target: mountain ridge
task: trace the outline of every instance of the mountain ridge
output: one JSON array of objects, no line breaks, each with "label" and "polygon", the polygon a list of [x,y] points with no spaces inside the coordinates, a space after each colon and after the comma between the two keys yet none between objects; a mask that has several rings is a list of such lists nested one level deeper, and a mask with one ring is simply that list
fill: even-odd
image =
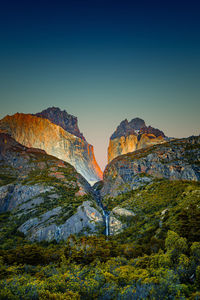
[{"label": "mountain ridge", "polygon": [[32,115],[34,115],[38,117],[45,118],[49,120],[53,123],[60,126],[61,127],[66,131],[84,140],[86,140],[82,133],[80,131],[78,125],[78,121],[77,117],[67,113],[66,110],[63,110],[63,112],[60,108],[56,107],[53,106],[41,111],[41,112]]},{"label": "mountain ridge", "polygon": [[[104,186],[102,190],[103,195],[109,194],[114,195],[118,194],[117,188],[124,184],[127,190],[134,188],[134,184],[137,188],[137,183],[141,184],[152,180],[147,176],[154,176],[152,177],[185,180],[191,180],[200,181],[200,169],[199,165],[200,157],[200,136],[191,136],[191,137],[173,140],[147,147],[115,157],[105,168],[103,176]],[[137,177],[142,174],[141,178]],[[127,184],[130,185],[128,189]]]},{"label": "mountain ridge", "polygon": [[18,143],[8,134],[0,133],[0,213],[11,212],[11,218],[16,224],[18,231],[23,232],[28,239],[32,241],[40,241],[45,240],[49,241],[66,239],[70,234],[84,231],[87,235],[87,228],[95,232],[96,224],[103,222],[102,216],[95,207],[95,202],[92,188],[86,180],[77,172],[73,166],[53,156],[48,155],[45,151],[38,149],[28,148]]},{"label": "mountain ridge", "polygon": [[12,116],[7,116],[0,120],[0,131],[10,134],[17,141],[22,144],[28,147],[39,148],[45,150],[48,154],[53,155],[72,164],[87,180],[93,183],[101,179],[102,177],[102,172],[96,161],[94,154],[93,146],[89,144],[84,140],[66,131],[58,125],[54,124],[48,119],[35,116],[28,114],[17,113]]},{"label": "mountain ridge", "polygon": [[[56,146],[57,138],[62,143],[57,145],[62,148],[65,138],[68,142],[68,147],[63,147],[69,154],[74,148],[83,149],[84,140],[75,136],[44,118],[29,115],[23,116],[18,113],[16,122],[0,121],[1,128],[0,139],[0,272],[0,299],[78,299],[175,299],[197,299],[200,294],[200,242],[200,136],[170,140],[116,157],[108,164],[104,172],[103,180],[91,187],[84,177],[70,164],[37,148],[29,148],[19,143],[8,134],[19,136],[28,143],[41,146],[42,142],[49,144],[49,135],[51,139],[51,147]],[[139,143],[145,143],[150,139],[155,140],[155,134],[142,133]],[[126,136],[129,142],[133,135]]]}]

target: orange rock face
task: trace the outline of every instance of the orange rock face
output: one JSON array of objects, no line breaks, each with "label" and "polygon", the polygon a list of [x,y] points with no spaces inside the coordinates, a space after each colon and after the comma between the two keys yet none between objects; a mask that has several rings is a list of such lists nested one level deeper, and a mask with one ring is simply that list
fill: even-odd
[{"label": "orange rock face", "polygon": [[44,150],[49,154],[57,157],[73,165],[79,173],[85,177],[88,181],[93,183],[102,179],[102,172],[95,159],[93,150],[93,146],[89,144],[81,138],[77,137],[66,131],[59,126],[52,123],[47,119],[42,118],[28,114],[18,113],[12,116],[7,116],[0,121],[0,130],[11,135],[15,140],[25,146],[30,147],[38,148]]},{"label": "orange rock face", "polygon": [[120,155],[126,154],[146,147],[165,142],[165,139],[161,136],[156,137],[156,136],[152,134],[147,134],[145,133],[141,135],[140,136],[132,134],[127,136],[122,136],[114,139],[110,139],[108,150],[108,163],[109,163],[116,157]]},{"label": "orange rock face", "polygon": [[[101,190],[101,196],[115,197],[122,193],[136,189],[151,182],[156,178],[164,178],[170,180],[183,180],[200,181],[200,167],[199,163],[200,153],[200,136],[191,136],[191,137],[179,139],[172,139],[164,142],[166,143],[154,145],[150,147],[146,147],[117,157],[110,162],[105,168],[103,178],[103,186]],[[147,136],[143,139],[148,141]]]}]

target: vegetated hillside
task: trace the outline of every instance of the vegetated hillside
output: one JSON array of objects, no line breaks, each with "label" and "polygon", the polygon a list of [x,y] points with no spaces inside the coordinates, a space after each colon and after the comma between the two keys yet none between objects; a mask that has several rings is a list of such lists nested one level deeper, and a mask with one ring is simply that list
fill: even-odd
[{"label": "vegetated hillside", "polygon": [[7,231],[12,227],[25,234],[32,241],[36,240],[40,241],[45,240],[57,240],[66,239],[71,233],[88,232],[86,230],[95,231],[95,223],[102,223],[102,216],[95,208],[95,202],[90,185],[87,182],[71,165],[52,156],[48,155],[43,151],[38,149],[28,148],[18,143],[8,135],[0,133],[0,212],[10,212],[9,218],[0,231],[2,244]]},{"label": "vegetated hillside", "polygon": [[9,134],[18,142],[28,147],[38,148],[46,151],[47,154],[52,155],[69,163],[74,166],[77,171],[88,181],[94,183],[102,178],[102,172],[96,161],[92,145],[88,144],[84,139],[76,136],[68,132],[61,127],[42,117],[39,117],[29,114],[16,113],[15,115],[4,117],[0,122],[0,131]]},{"label": "vegetated hillside", "polygon": [[[8,238],[0,245],[1,266],[0,295],[1,299],[108,299],[199,299],[200,293],[200,187],[198,182],[182,181],[156,180],[149,185],[116,197],[107,203],[110,209],[117,206],[135,214],[133,215],[120,215],[120,221],[123,225],[123,233],[112,236],[107,239],[103,236],[85,236],[79,237],[71,235],[65,243],[28,244],[22,237]],[[1,221],[5,222],[7,215],[1,214]]]},{"label": "vegetated hillside", "polygon": [[[139,246],[144,245],[143,248],[140,248],[142,252],[150,253],[154,247],[159,247],[159,240],[164,242],[168,230],[174,230],[180,235],[186,238],[190,242],[194,241],[198,242],[200,239],[200,182],[178,180],[170,181],[166,179],[154,179],[151,183],[129,192],[110,198],[106,198],[104,202],[110,211],[111,233],[113,234],[118,232],[118,234],[115,238],[121,242],[126,241],[134,242],[135,245]],[[153,237],[152,246],[151,244],[151,240]]]}]

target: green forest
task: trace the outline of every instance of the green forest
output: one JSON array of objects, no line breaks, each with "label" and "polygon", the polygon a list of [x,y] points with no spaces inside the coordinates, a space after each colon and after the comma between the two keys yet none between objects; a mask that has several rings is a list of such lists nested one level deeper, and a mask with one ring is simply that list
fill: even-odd
[{"label": "green forest", "polygon": [[56,242],[30,243],[17,229],[18,224],[11,217],[9,212],[0,214],[0,299],[16,300],[21,299],[99,299],[103,300],[112,299],[200,299],[200,186],[198,182],[180,181],[154,180],[152,183],[130,192],[125,193],[114,198],[104,199],[104,203],[109,209],[118,206],[134,210],[135,216],[126,218],[122,217],[123,229],[121,233],[107,237],[101,234],[84,236],[78,235],[71,235],[66,241]]}]

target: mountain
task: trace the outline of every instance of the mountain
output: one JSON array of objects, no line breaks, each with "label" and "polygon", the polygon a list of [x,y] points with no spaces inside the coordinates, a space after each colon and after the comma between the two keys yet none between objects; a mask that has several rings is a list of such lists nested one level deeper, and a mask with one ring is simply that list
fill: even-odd
[{"label": "mountain", "polygon": [[[200,136],[173,140],[119,156],[112,160],[105,169],[103,180],[91,187],[83,177],[68,163],[48,154],[42,149],[28,148],[17,142],[8,134],[0,133],[0,288],[0,299],[128,299],[200,299],[200,212]],[[34,116],[30,121],[37,122],[40,118],[42,132],[46,130],[47,121],[60,132],[65,131],[48,120]],[[111,236],[102,235],[105,225]]]},{"label": "mountain", "polygon": [[[141,218],[145,218],[143,231],[148,224],[147,213],[151,207],[151,219],[153,214],[155,219],[157,215],[156,211],[159,210],[160,215],[164,217],[164,212],[167,212],[173,203],[177,203],[176,198],[179,194],[179,205],[185,208],[186,198],[189,204],[191,199],[195,200],[195,215],[199,209],[199,193],[200,189],[199,185],[200,177],[200,136],[192,136],[188,138],[172,140],[164,143],[145,148],[119,156],[112,160],[107,166],[103,175],[103,183],[101,184],[100,191],[102,197],[102,201],[110,212],[109,217],[110,235],[122,233],[122,238],[125,233],[125,229],[133,225],[130,221],[135,219],[139,210]],[[174,216],[172,210],[171,223]],[[145,210],[142,212],[142,207]],[[181,234],[181,230],[178,232]]]},{"label": "mountain", "polygon": [[[53,123],[49,119],[28,114],[17,113],[11,116],[7,116],[0,120],[0,131],[9,134],[18,142],[28,147],[38,148],[44,150],[49,154],[57,157],[73,165],[79,173],[83,175],[90,183],[94,183],[102,178],[102,172],[96,161],[92,145],[88,144],[84,139],[76,136],[65,130],[61,127]],[[51,108],[47,111],[50,115]],[[53,116],[55,111],[53,107]]]},{"label": "mountain", "polygon": [[158,144],[165,142],[166,138],[163,132],[158,129],[154,128],[150,126],[146,126],[145,121],[139,118],[133,118],[129,123],[127,119],[122,121],[110,138],[108,150],[108,163],[112,161],[116,157],[120,155],[128,153],[151,145]]},{"label": "mountain", "polygon": [[199,163],[200,159],[200,136],[193,136],[188,138],[172,140],[164,143],[145,148],[119,156],[112,160],[107,166],[104,172],[103,177],[104,184],[101,191],[102,195],[115,196],[119,194],[123,191],[126,191],[138,188],[142,185],[151,182],[153,178],[165,178],[171,180],[185,180],[200,181],[200,167]]},{"label": "mountain", "polygon": [[[89,232],[95,232],[96,224],[102,224],[103,220],[98,208],[96,208],[96,204],[91,187],[85,179],[77,172],[73,166],[55,157],[46,154],[46,152],[40,149],[28,148],[20,144],[7,134],[1,133],[0,136],[0,213],[11,212],[6,226],[21,232],[31,241],[41,241],[43,240],[50,241],[54,240],[59,241],[66,238],[71,234],[82,232],[86,234]],[[0,241],[4,238],[4,231],[0,231]]]},{"label": "mountain", "polygon": [[36,113],[35,116],[36,116],[48,119],[49,120],[53,123],[60,126],[61,127],[66,131],[84,140],[85,140],[84,136],[83,135],[80,131],[78,126],[78,122],[77,117],[74,116],[69,114],[64,110],[63,111],[56,107],[51,107],[49,108],[48,108],[39,113]]}]

